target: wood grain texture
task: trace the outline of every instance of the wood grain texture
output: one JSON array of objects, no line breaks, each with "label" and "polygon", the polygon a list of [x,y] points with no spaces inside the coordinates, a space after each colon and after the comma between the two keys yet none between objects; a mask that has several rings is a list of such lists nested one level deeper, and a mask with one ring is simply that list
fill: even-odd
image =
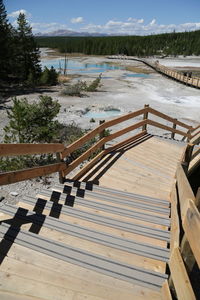
[{"label": "wood grain texture", "polygon": [[48,143],[50,144],[0,144],[0,156],[6,156],[25,155],[40,154],[51,153],[62,152],[64,149],[64,145],[62,144],[52,144]]},{"label": "wood grain texture", "polygon": [[179,300],[195,300],[196,298],[193,291],[191,284],[184,265],[179,249],[180,248],[175,248],[172,253],[172,254],[170,258],[169,265],[173,282],[176,290],[177,295]]}]

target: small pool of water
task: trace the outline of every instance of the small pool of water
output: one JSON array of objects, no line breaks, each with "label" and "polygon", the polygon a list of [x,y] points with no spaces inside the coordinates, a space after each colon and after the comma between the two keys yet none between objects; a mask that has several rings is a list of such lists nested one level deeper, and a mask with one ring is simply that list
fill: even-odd
[{"label": "small pool of water", "polygon": [[94,111],[90,111],[85,114],[84,113],[84,117],[91,118],[106,118],[118,116],[121,114],[121,111],[115,110],[111,110],[107,111],[100,111],[96,112]]},{"label": "small pool of water", "polygon": [[148,78],[149,76],[149,74],[139,73],[126,73],[122,76],[125,77],[133,77]]},{"label": "small pool of water", "polygon": [[[70,60],[67,60],[66,65],[67,73],[68,73],[72,74],[77,72],[80,73],[102,73],[108,70],[115,70],[124,69],[123,67],[110,64],[106,63],[95,64],[91,64],[78,61],[72,59],[68,59]],[[58,59],[47,60],[43,59],[41,60],[41,64],[44,69],[45,65],[47,68],[51,68],[52,65],[56,70],[63,69],[64,69],[65,62],[63,58],[60,59],[56,58]]]}]

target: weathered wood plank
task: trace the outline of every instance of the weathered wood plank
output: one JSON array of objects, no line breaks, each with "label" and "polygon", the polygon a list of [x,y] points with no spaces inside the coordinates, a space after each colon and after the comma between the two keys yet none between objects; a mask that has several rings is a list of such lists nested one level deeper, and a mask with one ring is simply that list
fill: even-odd
[{"label": "weathered wood plank", "polygon": [[169,263],[169,267],[170,267],[172,279],[174,284],[177,295],[179,300],[195,300],[196,298],[193,291],[192,287],[183,262],[180,252],[178,248],[175,248],[172,253]]},{"label": "weathered wood plank", "polygon": [[180,243],[180,229],[178,213],[177,206],[178,203],[177,198],[176,184],[174,184],[172,189],[171,196],[171,231],[170,248],[171,253],[175,247],[176,248],[179,247]]},{"label": "weathered wood plank", "polygon": [[8,172],[0,174],[0,185],[10,184],[13,183],[29,179],[34,178],[40,176],[45,176],[55,172],[63,171],[66,167],[66,164],[64,163],[57,163],[55,164],[38,167],[34,167],[34,168],[17,171]]},{"label": "weathered wood plank", "polygon": [[161,291],[162,296],[162,300],[172,300],[172,298],[168,283],[168,281],[166,280],[163,285]]},{"label": "weathered wood plank", "polygon": [[0,156],[8,156],[21,155],[38,154],[53,153],[60,152],[64,150],[64,146],[65,145],[56,143],[54,144],[0,144]]},{"label": "weathered wood plank", "polygon": [[180,206],[181,210],[181,215],[182,221],[184,221],[186,214],[187,210],[189,207],[189,200],[191,200],[194,202],[195,202],[195,198],[192,190],[187,178],[183,169],[182,165],[179,163],[178,165],[176,174],[177,180],[178,189]]},{"label": "weathered wood plank", "polygon": [[189,207],[186,214],[183,224],[183,227],[191,248],[196,259],[198,265],[200,268],[200,244],[199,240],[200,234],[200,214],[193,201],[190,200],[189,203]]}]

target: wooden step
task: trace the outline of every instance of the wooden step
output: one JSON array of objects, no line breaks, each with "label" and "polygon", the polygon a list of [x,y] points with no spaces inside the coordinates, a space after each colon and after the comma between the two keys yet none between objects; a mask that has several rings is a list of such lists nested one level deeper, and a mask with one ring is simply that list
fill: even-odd
[{"label": "wooden step", "polygon": [[159,247],[166,247],[169,240],[169,232],[161,230],[156,230],[156,235],[154,229],[150,229],[147,227],[135,225],[124,223],[118,220],[106,217],[99,216],[95,214],[92,215],[80,210],[77,210],[73,208],[70,211],[70,207],[63,207],[62,205],[56,206],[50,202],[42,199],[38,199],[38,203],[34,204],[36,200],[33,197],[32,201],[19,202],[18,206],[28,210],[32,210],[40,214],[42,213],[47,216],[51,216],[70,223],[73,224],[90,228],[95,230],[100,231],[106,234],[111,234],[115,235],[119,237],[126,238],[137,242],[146,243],[151,245],[155,245]]},{"label": "wooden step", "polygon": [[42,199],[49,200],[55,203],[59,203],[70,206],[75,208],[84,209],[84,208],[93,209],[91,212],[100,211],[111,214],[118,218],[118,216],[121,216],[121,220],[126,218],[131,220],[132,219],[148,222],[153,224],[157,224],[169,227],[170,225],[170,221],[168,217],[168,216],[153,215],[149,212],[144,210],[139,211],[127,209],[124,207],[122,210],[121,208],[114,205],[113,203],[105,205],[105,203],[94,201],[88,201],[85,199],[80,198],[76,197],[76,198],[66,196],[66,194],[55,191],[44,190],[44,191],[39,193],[38,197]]},{"label": "wooden step", "polygon": [[[166,262],[168,261],[169,255],[169,250],[164,248],[137,242],[119,237],[111,234],[106,234],[99,231],[65,222],[47,216],[34,214],[28,211],[26,216],[20,214],[19,210],[17,211],[16,207],[7,207],[4,210],[5,214],[5,218],[10,220],[5,222],[10,224],[12,222],[21,229],[29,231],[54,240],[68,245],[69,246],[73,246],[87,251],[88,249],[93,253],[117,260],[126,263],[134,262],[134,265],[140,267],[162,273],[165,273]],[[14,219],[9,217],[15,212]]]},{"label": "wooden step", "polygon": [[140,285],[149,288],[159,290],[167,276],[164,274],[143,269],[127,264],[100,256],[87,251],[82,250],[65,244],[41,237],[32,233],[24,231],[4,223],[2,223],[0,227],[0,237],[12,242],[14,237],[14,242],[34,250],[67,262],[107,275],[127,282]]},{"label": "wooden step", "polygon": [[[44,299],[52,299],[56,300],[65,299],[67,295],[69,300],[69,294],[66,293],[60,297],[59,290],[57,294],[57,288],[52,288],[57,284],[61,289],[61,285],[68,290],[74,292],[77,297],[73,298],[74,299],[96,299],[104,299],[113,300],[117,299],[121,300],[128,299],[134,299],[138,300],[147,299],[161,299],[160,291],[153,290],[110,277],[91,270],[87,270],[79,266],[68,263],[36,251],[14,243],[7,255],[8,257],[19,261],[26,266],[28,264],[34,267],[33,272],[25,273],[28,280],[25,285],[22,276],[21,271],[13,264],[6,275],[10,278],[1,283],[5,293],[5,291],[16,293],[17,290],[19,294],[36,294],[36,299],[39,299],[39,292],[37,293],[37,288],[39,287],[44,289],[45,286],[38,285],[38,281],[47,283],[51,286],[51,289],[45,289],[47,295],[41,298]],[[14,274],[20,274],[14,278],[9,275]],[[32,299],[22,299],[25,300],[34,300]],[[34,289],[31,288],[34,283]],[[18,278],[16,282],[13,281]]]},{"label": "wooden step", "polygon": [[74,200],[76,199],[83,202],[84,199],[86,203],[87,202],[95,201],[105,205],[109,204],[112,205],[114,204],[115,206],[131,210],[152,212],[151,213],[152,215],[169,216],[171,210],[167,207],[161,206],[153,202],[143,202],[141,198],[138,202],[138,199],[130,198],[124,199],[124,197],[119,195],[109,194],[103,193],[98,191],[88,191],[87,189],[74,187],[67,185],[56,185],[51,189],[53,194],[54,193],[58,192],[58,196],[59,198],[59,193],[64,193],[66,198],[66,201],[69,200],[69,204],[67,205],[70,205],[70,196],[72,197],[72,201],[71,205],[73,205]]}]

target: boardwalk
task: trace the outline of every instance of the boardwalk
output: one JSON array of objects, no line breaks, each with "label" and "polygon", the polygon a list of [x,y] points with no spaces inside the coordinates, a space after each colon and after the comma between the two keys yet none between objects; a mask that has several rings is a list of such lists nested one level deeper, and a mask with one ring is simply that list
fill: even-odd
[{"label": "boardwalk", "polygon": [[183,72],[177,72],[177,71],[170,68],[164,66],[157,61],[155,59],[155,62],[153,64],[150,60],[146,59],[140,59],[135,57],[129,56],[108,56],[109,59],[114,59],[131,60],[138,61],[143,63],[158,72],[166,76],[171,79],[175,80],[180,83],[196,88],[200,88],[200,79],[199,77],[189,76],[187,72],[187,75],[184,75]]},{"label": "boardwalk", "polygon": [[[188,255],[188,242],[196,259],[185,260],[189,270],[195,261],[200,265],[198,238],[200,231],[200,215],[195,205],[200,202],[200,197],[195,198],[186,175],[190,164],[194,168],[199,161],[200,149],[196,146],[193,153],[194,145],[173,139],[175,134],[182,135],[197,144],[200,139],[199,126],[194,128],[148,107],[143,109],[104,123],[66,148],[60,144],[0,144],[1,155],[48,153],[60,152],[59,161],[53,165],[0,174],[0,183],[3,184],[17,181],[54,171],[67,175],[64,182],[43,190],[34,197],[25,194],[16,205],[6,204],[0,206],[0,280],[0,300],[65,300],[114,300],[171,299],[169,287],[170,283],[168,273],[169,271],[179,300],[195,300],[194,293],[182,259]],[[87,151],[67,165],[61,160],[97,134],[100,134],[101,139]],[[144,119],[108,136],[102,137],[102,130],[139,115]],[[146,125],[153,125],[171,132],[171,138],[166,139],[148,134]],[[143,127],[140,133],[107,147],[105,143],[139,127]],[[74,176],[69,172],[103,145],[103,149]],[[150,120],[150,113],[172,122],[172,127]],[[182,128],[176,130],[176,125]]]}]

